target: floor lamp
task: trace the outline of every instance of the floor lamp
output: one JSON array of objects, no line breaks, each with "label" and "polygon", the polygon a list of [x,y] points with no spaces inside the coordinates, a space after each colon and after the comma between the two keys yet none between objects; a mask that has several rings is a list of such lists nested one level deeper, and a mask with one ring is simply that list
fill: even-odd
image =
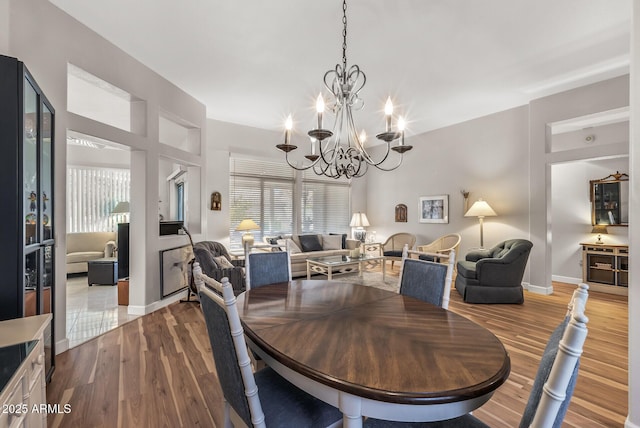
[{"label": "floor lamp", "polygon": [[484,249],[483,238],[483,223],[484,217],[491,216],[497,216],[496,212],[492,209],[486,201],[480,199],[474,203],[469,210],[465,213],[464,217],[478,217],[480,226],[480,247]]}]

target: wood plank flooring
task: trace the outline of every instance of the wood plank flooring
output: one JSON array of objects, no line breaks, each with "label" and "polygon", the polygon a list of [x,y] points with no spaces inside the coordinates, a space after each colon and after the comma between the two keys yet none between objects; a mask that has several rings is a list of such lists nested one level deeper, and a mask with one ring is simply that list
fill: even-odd
[{"label": "wood plank flooring", "polygon": [[[50,414],[48,421],[50,427],[222,427],[222,401],[209,343],[199,306],[192,303],[176,303],[143,317],[57,356],[53,380],[47,387],[48,404],[71,404],[70,414]],[[526,292],[524,305],[469,305],[462,302],[458,293],[452,289],[450,309],[486,327],[499,337],[511,355],[512,369],[509,379],[475,415],[493,427],[516,428],[525,406],[542,351],[551,332],[563,317],[574,285],[554,283],[554,295],[544,296]],[[563,427],[622,427],[627,414],[628,314],[626,297],[591,292],[587,308],[589,335],[586,342],[576,389]]]}]

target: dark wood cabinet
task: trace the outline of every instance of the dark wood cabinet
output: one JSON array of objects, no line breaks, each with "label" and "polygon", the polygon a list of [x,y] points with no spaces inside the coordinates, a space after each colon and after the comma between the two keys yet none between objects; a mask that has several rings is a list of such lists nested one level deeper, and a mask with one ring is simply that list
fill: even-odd
[{"label": "dark wood cabinet", "polygon": [[[0,55],[0,182],[2,186],[0,192],[0,273],[0,320],[5,320],[49,313],[53,314],[55,282],[54,197],[54,110],[26,66],[15,58]],[[46,375],[49,380],[54,368],[53,321],[44,338]]]}]

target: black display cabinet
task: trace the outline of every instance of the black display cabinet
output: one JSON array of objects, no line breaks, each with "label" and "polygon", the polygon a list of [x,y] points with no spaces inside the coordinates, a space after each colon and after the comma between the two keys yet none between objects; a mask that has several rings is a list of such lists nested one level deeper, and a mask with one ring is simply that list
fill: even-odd
[{"label": "black display cabinet", "polygon": [[[0,55],[0,182],[2,186],[0,192],[0,273],[0,320],[18,318],[53,312],[54,304],[55,276],[54,191],[54,110],[26,66],[15,58]],[[53,371],[55,358],[52,321],[49,329],[45,334],[46,375],[49,380]]]}]

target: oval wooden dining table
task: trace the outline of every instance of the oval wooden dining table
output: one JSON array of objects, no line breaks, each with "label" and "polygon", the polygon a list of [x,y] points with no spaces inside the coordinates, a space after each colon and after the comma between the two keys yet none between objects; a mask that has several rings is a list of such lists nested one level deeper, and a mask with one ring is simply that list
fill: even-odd
[{"label": "oval wooden dining table", "polygon": [[510,358],[503,345],[490,331],[455,313],[413,298],[377,288],[343,282],[319,280],[301,280],[263,286],[238,295],[238,309],[250,347],[271,367],[293,384],[341,410],[345,427],[362,426],[363,416],[396,421],[426,421],[445,420],[465,414],[481,406],[508,377],[510,372]]}]

